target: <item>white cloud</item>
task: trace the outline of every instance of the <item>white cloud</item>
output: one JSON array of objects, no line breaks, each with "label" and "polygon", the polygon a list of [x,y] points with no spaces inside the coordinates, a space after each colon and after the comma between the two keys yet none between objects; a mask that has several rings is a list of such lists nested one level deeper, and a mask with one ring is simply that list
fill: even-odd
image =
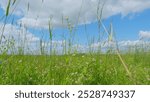
[{"label": "white cloud", "polygon": [[[80,24],[85,23],[85,20],[87,24],[88,23],[95,21],[97,16],[96,17],[98,2],[99,0],[17,0],[17,8],[16,8],[14,13],[18,15],[22,15],[24,17],[18,20],[18,22],[22,22],[24,24],[29,27],[44,27],[44,28],[48,26],[48,23],[49,17],[52,17],[52,25],[57,27],[62,25],[62,16],[68,16],[70,21],[73,23],[76,23],[78,19],[78,16],[80,16],[79,20]],[[130,13],[134,13],[139,12],[146,9],[150,8],[150,0],[100,0],[101,4],[100,3],[100,7],[102,5],[104,1],[106,1],[103,12],[103,18],[106,18],[120,13],[121,14],[124,16]],[[7,2],[7,0],[0,0],[0,4],[3,9],[6,10]],[[29,6],[29,12],[28,9],[28,4]],[[11,7],[14,8],[15,6]],[[44,1],[43,3],[41,2]]]},{"label": "white cloud", "polygon": [[[150,45],[150,41],[146,41],[136,40],[130,41],[132,40],[128,40],[124,41],[119,41],[117,44],[119,48],[134,47],[132,48],[137,47],[143,47],[144,46],[145,47]],[[96,49],[98,49],[100,46],[103,50],[103,48],[107,48],[110,47],[115,48],[116,46],[115,42],[97,42],[99,43],[95,43],[91,44],[91,48]]]},{"label": "white cloud", "polygon": [[134,47],[147,46],[150,44],[150,42],[146,41],[136,40],[133,41],[129,40],[127,41],[121,41],[117,44],[121,47]]},{"label": "white cloud", "polygon": [[[20,28],[20,27],[9,24],[6,24],[5,27],[3,34],[4,37],[2,39],[1,46],[0,44],[1,52],[5,51],[2,49],[10,49],[13,50],[11,49],[15,50],[13,52],[17,53],[19,49],[20,48],[24,48],[25,52],[27,52],[26,48],[27,49],[30,49],[35,50],[36,46],[36,43],[39,42],[40,39],[33,34],[31,33],[23,27]],[[2,23],[0,23],[0,27],[3,28],[4,24]],[[2,29],[0,29],[0,38],[2,35]],[[11,52],[10,50],[8,51]],[[13,44],[10,44],[11,43]]]},{"label": "white cloud", "polygon": [[[9,53],[16,53],[16,54],[18,53],[20,49],[22,49],[24,53],[35,54],[41,54],[41,47],[44,48],[43,50],[48,53],[49,53],[50,48],[51,44],[51,42],[47,42],[45,41],[39,42],[41,41],[40,38],[37,37],[26,29],[25,27],[20,27],[9,24],[6,24],[5,27],[3,34],[4,36],[2,40],[2,43],[0,45],[0,53],[6,51]],[[60,41],[62,40],[53,40],[52,43],[52,49],[56,51],[57,54],[58,52],[58,54],[62,53],[63,49],[63,48],[65,45],[66,41],[64,40]],[[0,23],[0,28],[3,28],[4,24],[2,23]],[[2,35],[2,29],[0,29],[0,38]],[[13,44],[11,45],[10,43],[12,42]],[[39,44],[42,43],[42,45]],[[9,49],[8,51],[6,50]]]},{"label": "white cloud", "polygon": [[54,47],[61,47],[65,46],[66,41],[64,40],[60,41],[62,40],[54,40],[51,42],[52,41],[46,42],[42,42],[42,46],[45,47],[50,47],[52,45]]},{"label": "white cloud", "polygon": [[140,31],[139,33],[140,39],[150,39],[150,31]]},{"label": "white cloud", "polygon": [[102,42],[99,42],[91,44],[91,46],[89,47],[96,49],[101,47],[101,48],[114,47],[115,47],[115,42],[111,42],[106,41]]},{"label": "white cloud", "polygon": [[83,53],[89,52],[87,51],[89,50],[87,46],[79,44],[76,44],[72,46],[72,52],[76,52]]},{"label": "white cloud", "polygon": [[[3,34],[5,37],[3,40],[7,39],[12,38],[16,41],[21,40],[19,41],[24,41],[25,40],[27,42],[34,42],[39,41],[39,38],[35,36],[24,28],[25,27],[21,27],[21,28],[10,24],[6,24],[4,30]],[[5,25],[2,23],[0,23],[0,27],[3,27]],[[2,32],[2,28],[0,31],[1,31],[0,35],[1,37]]]}]

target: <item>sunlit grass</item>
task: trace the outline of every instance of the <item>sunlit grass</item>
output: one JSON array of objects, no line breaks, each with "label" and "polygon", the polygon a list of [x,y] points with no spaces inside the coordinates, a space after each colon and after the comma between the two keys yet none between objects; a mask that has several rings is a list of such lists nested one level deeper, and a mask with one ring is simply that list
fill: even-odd
[{"label": "sunlit grass", "polygon": [[134,56],[136,55],[131,55],[127,54],[123,55],[123,57],[128,64],[128,67],[132,75],[132,80],[130,80],[130,78],[127,74],[122,65],[119,59],[116,54],[108,55],[99,55],[95,54],[91,55],[83,54],[84,55],[80,54],[75,55],[74,53],[74,55],[52,56],[27,56],[11,55],[1,56],[0,61],[1,59],[0,68],[0,84],[51,84],[57,85],[84,84],[97,84],[95,85],[104,84],[136,84],[150,84],[150,81],[148,80],[149,72],[150,60],[150,56],[149,54],[145,55],[141,54]]}]

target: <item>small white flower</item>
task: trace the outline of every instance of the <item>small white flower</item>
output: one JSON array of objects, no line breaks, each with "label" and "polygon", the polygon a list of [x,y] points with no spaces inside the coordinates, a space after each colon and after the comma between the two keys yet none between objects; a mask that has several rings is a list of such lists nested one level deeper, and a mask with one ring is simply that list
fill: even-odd
[{"label": "small white flower", "polygon": [[22,60],[19,60],[19,63],[22,63]]}]

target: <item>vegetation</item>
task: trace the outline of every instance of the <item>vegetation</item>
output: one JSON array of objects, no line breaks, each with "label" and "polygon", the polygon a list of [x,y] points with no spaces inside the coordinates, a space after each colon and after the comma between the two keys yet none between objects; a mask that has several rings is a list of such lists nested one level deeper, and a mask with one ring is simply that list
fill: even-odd
[{"label": "vegetation", "polygon": [[25,55],[27,56],[21,55],[1,55],[0,58],[1,62],[0,63],[0,84],[26,84],[24,85],[34,84],[38,85],[39,84],[62,85],[83,84],[85,85],[90,84],[99,85],[104,84],[102,85],[123,84],[150,84],[150,70],[148,69],[150,65],[149,61],[150,57],[150,54],[144,54],[142,53],[137,55],[135,54],[126,54],[122,55],[122,56],[126,62],[129,69],[132,75],[132,78],[130,78],[124,69],[118,56],[114,54],[77,54],[68,55],[54,56],[48,56],[40,55],[42,56]]},{"label": "vegetation", "polygon": [[[74,42],[74,37],[75,33],[74,30],[74,26],[70,24],[69,18],[66,18],[68,30],[70,34],[69,39],[65,39],[64,38],[65,42],[63,46],[64,54],[56,54],[54,49],[53,42],[53,33],[52,31],[51,18],[48,22],[49,39],[50,49],[45,50],[42,45],[43,39],[40,40],[39,49],[41,53],[38,55],[34,53],[28,54],[23,52],[28,49],[20,48],[16,48],[14,39],[5,39],[5,34],[4,34],[6,22],[9,17],[10,13],[11,5],[11,0],[9,0],[8,5],[6,9],[6,13],[3,18],[5,18],[3,27],[0,30],[0,84],[7,85],[5,84],[14,85],[14,84],[21,85],[50,85],[107,85],[117,85],[128,84],[126,85],[133,84],[150,84],[150,55],[149,51],[144,51],[144,49],[138,49],[135,51],[126,51],[126,53],[121,53],[117,45],[117,44],[113,47],[107,49],[107,52],[103,53],[101,51],[101,47],[95,52],[90,51],[85,53],[74,51],[71,50],[73,46]],[[116,39],[113,38],[113,33],[112,28],[113,30],[112,22],[110,25],[111,30],[109,32],[101,20],[102,11],[98,6],[98,10],[100,13],[98,12],[98,28],[103,28],[105,33],[108,37],[108,42],[115,42]],[[13,1],[12,5],[15,5],[16,0]],[[30,6],[28,2],[28,11]],[[101,33],[100,31],[99,29],[99,33]],[[16,49],[18,49],[17,51],[16,53]]]}]

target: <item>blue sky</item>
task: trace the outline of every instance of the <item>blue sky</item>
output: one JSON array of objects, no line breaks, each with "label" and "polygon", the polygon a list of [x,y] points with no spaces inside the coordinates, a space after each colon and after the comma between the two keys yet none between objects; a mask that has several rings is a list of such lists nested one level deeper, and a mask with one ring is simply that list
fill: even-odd
[{"label": "blue sky", "polygon": [[[62,0],[61,2],[58,0],[44,0],[44,3],[40,0],[32,0],[33,1],[27,0],[18,0],[15,5],[10,6],[10,13],[13,15],[9,15],[7,21],[4,33],[7,37],[9,33],[11,35],[15,38],[20,39],[25,38],[23,37],[19,38],[17,33],[23,32],[22,36],[25,36],[26,32],[27,38],[33,47],[35,46],[34,42],[43,39],[46,43],[49,39],[49,35],[48,26],[49,19],[51,18],[51,24],[53,27],[53,42],[60,44],[60,42],[66,40],[63,36],[64,34],[67,39],[70,35],[67,26],[67,22],[66,17],[73,27],[75,25],[76,30],[74,34],[74,45],[78,44],[81,45],[86,46],[88,42],[92,41],[94,38],[93,45],[99,44],[98,40],[99,36],[98,31],[98,24],[96,20],[97,14],[101,11],[97,11],[97,7],[101,8],[103,3],[106,0],[101,0],[101,2],[98,6],[98,0],[78,0],[74,1],[70,0]],[[115,36],[117,41],[126,43],[127,42],[133,43],[138,42],[140,38],[145,39],[150,39],[150,1],[148,0],[111,0],[107,0],[103,9],[102,21],[105,26],[109,31],[110,27],[110,23],[112,23]],[[7,0],[0,0],[0,19],[0,28],[2,28],[4,24],[6,8],[8,3]],[[108,36],[104,33],[103,33],[105,29],[101,28],[101,34],[103,41],[107,40]],[[76,26],[77,21],[79,25]],[[36,6],[34,2],[35,2],[36,1]],[[12,10],[15,8],[13,12]],[[13,25],[12,23],[13,20]],[[62,23],[63,20],[63,25]],[[85,29],[86,26],[86,31]]]},{"label": "blue sky", "polygon": [[[121,16],[123,15],[119,14],[115,15],[103,20],[103,22],[107,28],[108,30],[111,22],[112,22],[117,41],[132,40],[130,41],[139,40],[140,38],[139,33],[141,30],[144,31],[150,31],[150,19],[149,21],[150,15],[150,9],[146,9],[148,10],[145,10],[141,12],[133,14],[129,14],[123,17]],[[79,26],[77,31],[76,32],[76,37],[81,43],[87,41],[87,35],[84,33],[88,32],[87,33],[90,39],[91,38],[92,38],[94,35],[96,39],[98,36],[97,22],[92,22],[94,23],[87,24],[86,27],[87,27],[87,31],[85,31],[85,25],[81,25]],[[57,29],[55,30],[54,31],[54,35],[56,32],[56,35],[61,35],[61,34],[63,30],[61,29]],[[66,31],[65,29],[64,31]],[[66,33],[67,35],[67,32]]]},{"label": "blue sky", "polygon": [[150,19],[149,21],[150,15],[150,9],[146,9],[148,10],[145,10],[141,12],[137,13],[133,15],[134,14],[130,14],[124,17],[119,16],[121,15],[117,15],[109,18],[112,19],[114,27],[115,33],[116,31],[117,39],[120,40],[135,40],[139,39],[139,31],[141,30],[145,31],[149,31],[150,29]]}]

